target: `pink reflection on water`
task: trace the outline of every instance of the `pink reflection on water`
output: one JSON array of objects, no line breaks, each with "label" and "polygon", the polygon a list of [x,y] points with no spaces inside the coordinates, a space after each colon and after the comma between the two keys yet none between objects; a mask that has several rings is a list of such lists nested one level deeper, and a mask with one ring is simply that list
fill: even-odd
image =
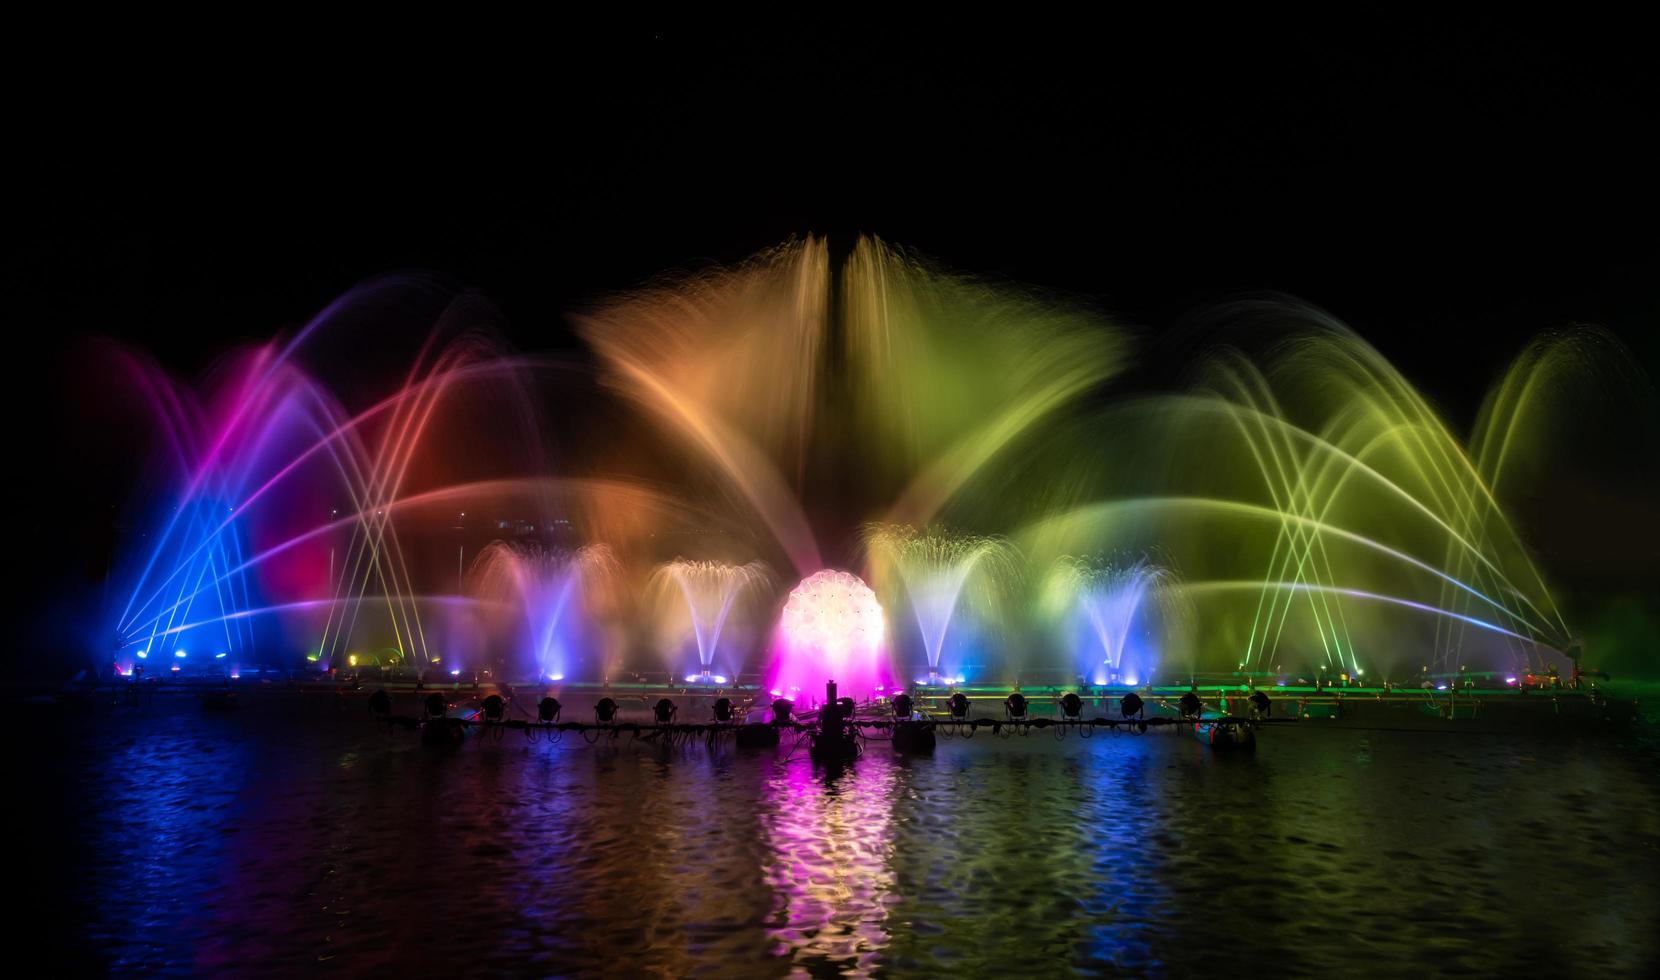
[{"label": "pink reflection on water", "polygon": [[760,818],[763,840],[769,851],[762,864],[763,879],[773,889],[775,904],[767,924],[769,936],[775,940],[773,955],[788,957],[803,967],[830,961],[842,971],[866,976],[880,967],[881,954],[890,943],[889,910],[897,901],[889,828],[896,766],[875,764],[839,772],[793,763],[780,766],[765,786]]}]

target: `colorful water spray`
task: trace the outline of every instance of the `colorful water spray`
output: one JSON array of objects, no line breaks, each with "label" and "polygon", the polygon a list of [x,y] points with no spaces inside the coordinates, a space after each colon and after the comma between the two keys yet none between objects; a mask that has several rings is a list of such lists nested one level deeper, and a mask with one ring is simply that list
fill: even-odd
[{"label": "colorful water spray", "polygon": [[720,667],[717,662],[728,620],[736,605],[764,594],[772,584],[772,570],[762,561],[736,565],[719,562],[678,559],[659,566],[651,577],[658,604],[667,610],[660,620],[666,631],[665,653],[669,656],[671,675],[675,674],[683,638],[690,632],[697,658],[697,670],[684,678],[689,683],[724,684],[737,675],[740,658],[728,652],[729,664]]},{"label": "colorful water spray", "polygon": [[[596,649],[601,640],[588,616],[590,592],[604,587],[617,570],[616,559],[605,545],[590,545],[568,552],[496,541],[481,551],[474,563],[472,592],[491,609],[502,611],[507,627],[499,650],[513,655],[495,661],[502,676],[536,678],[553,682],[563,681],[584,659],[591,663],[603,660],[603,651]],[[449,669],[461,667],[458,659]]]},{"label": "colorful water spray", "polygon": [[[739,267],[670,280],[599,306],[579,322],[602,367],[597,384],[558,361],[518,356],[482,339],[465,304],[448,306],[393,391],[352,409],[304,365],[310,349],[375,289],[346,298],[287,341],[229,356],[199,395],[136,356],[122,361],[133,395],[157,419],[157,466],[142,474],[146,511],[115,562],[97,659],[124,672],[204,663],[324,669],[374,665],[603,680],[638,650],[676,657],[675,676],[736,678],[754,638],[772,630],[764,676],[817,691],[829,670],[852,691],[890,684],[890,654],[943,683],[985,668],[998,679],[1044,673],[1126,682],[1148,673],[1320,673],[1384,679],[1466,666],[1519,673],[1559,659],[1573,633],[1502,499],[1545,468],[1537,432],[1564,426],[1563,398],[1619,353],[1583,331],[1530,346],[1490,396],[1468,444],[1380,354],[1326,314],[1292,305],[1243,304],[1229,312],[1283,339],[1256,358],[1235,351],[1211,358],[1187,391],[1115,397],[1111,385],[1129,359],[1128,337],[1098,317],[1033,293],[954,276],[874,240],[861,240],[838,271],[820,239],[784,244]],[[540,451],[550,389],[569,390],[591,411],[643,419],[635,435],[557,460]],[[677,560],[671,543],[687,532],[802,576],[775,625],[758,613],[780,598],[763,567]],[[856,561],[862,547],[873,586],[825,564]],[[1154,561],[1079,561],[1089,554],[1158,555]],[[907,625],[890,638],[883,604]],[[1049,643],[1058,622],[1072,638]]]},{"label": "colorful water spray", "polygon": [[936,684],[967,679],[961,664],[946,664],[942,671],[942,660],[953,625],[960,612],[977,619],[979,626],[998,625],[1003,605],[1019,585],[1021,561],[1018,551],[1005,538],[967,534],[936,527],[919,529],[906,525],[873,524],[866,527],[866,541],[875,580],[884,587],[891,606],[901,602],[910,610],[926,660],[927,682]]},{"label": "colorful water spray", "polygon": [[1151,679],[1159,670],[1164,653],[1188,638],[1191,613],[1175,574],[1143,558],[1125,562],[1064,556],[1051,568],[1044,585],[1044,606],[1059,626],[1065,643],[1072,651],[1078,677],[1091,684],[1135,686]]}]

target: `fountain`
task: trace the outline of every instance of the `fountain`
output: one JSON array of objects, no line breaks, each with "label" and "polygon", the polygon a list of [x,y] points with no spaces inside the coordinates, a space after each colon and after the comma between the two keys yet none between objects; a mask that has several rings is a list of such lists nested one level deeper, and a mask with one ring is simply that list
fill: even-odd
[{"label": "fountain", "polygon": [[939,528],[917,529],[908,525],[873,524],[866,527],[866,541],[875,578],[890,596],[890,604],[904,603],[910,609],[926,659],[927,675],[921,682],[934,685],[967,680],[961,664],[947,664],[942,675],[941,657],[954,619],[962,606],[969,606],[982,620],[998,618],[1002,603],[1019,583],[1020,556],[1017,550],[1003,538],[958,533]]},{"label": "fountain", "polygon": [[771,583],[772,574],[768,565],[757,561],[742,565],[732,565],[720,562],[678,559],[659,566],[653,574],[652,585],[660,605],[668,608],[659,621],[666,632],[664,650],[669,659],[670,676],[677,676],[681,642],[687,633],[691,634],[697,658],[697,669],[684,678],[689,683],[724,684],[738,675],[741,658],[733,658],[731,664],[716,671],[716,659],[729,617],[736,603],[762,593]]},{"label": "fountain", "polygon": [[877,695],[891,686],[892,680],[887,664],[887,628],[884,612],[874,592],[858,577],[845,571],[828,569],[813,573],[792,589],[781,613],[773,644],[773,661],[765,687],[772,696],[798,701],[812,698],[826,679],[839,681],[842,693],[863,699]]},{"label": "fountain", "polygon": [[1135,687],[1160,673],[1162,653],[1187,641],[1190,612],[1175,574],[1144,559],[1117,563],[1101,559],[1092,560],[1063,556],[1051,569],[1044,587],[1044,605],[1059,627],[1064,643],[1071,648],[1078,678],[1090,685]]},{"label": "fountain", "polygon": [[[156,417],[159,467],[141,475],[144,512],[114,562],[104,633],[90,643],[104,670],[161,672],[418,668],[543,683],[609,684],[671,670],[672,681],[815,695],[829,678],[860,698],[892,690],[895,676],[940,686],[1050,678],[1100,687],[1218,676],[1250,683],[1400,683],[1409,677],[1568,675],[1572,629],[1502,500],[1543,465],[1532,439],[1556,399],[1616,353],[1578,332],[1530,347],[1498,384],[1466,442],[1377,351],[1324,313],[1292,304],[1236,304],[1225,312],[1280,339],[1255,357],[1233,348],[1201,360],[1184,390],[1119,392],[1111,386],[1130,361],[1127,334],[1079,307],[949,273],[873,239],[861,239],[838,271],[823,240],[808,237],[736,266],[663,281],[588,310],[577,325],[599,364],[515,355],[488,339],[465,304],[444,307],[396,388],[347,407],[361,384],[325,381],[311,349],[408,283],[381,283],[349,296],[287,340],[232,354],[201,389],[176,382],[136,354],[121,360],[135,401]],[[618,425],[555,456],[542,433],[560,397]],[[686,559],[683,554],[756,556],[748,565]]]}]

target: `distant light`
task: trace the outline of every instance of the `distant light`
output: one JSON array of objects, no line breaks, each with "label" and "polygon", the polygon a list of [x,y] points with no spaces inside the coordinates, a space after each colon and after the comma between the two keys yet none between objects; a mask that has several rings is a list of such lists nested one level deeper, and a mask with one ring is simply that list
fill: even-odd
[{"label": "distant light", "polygon": [[233,667],[230,672],[229,676],[233,679],[240,679],[240,671],[238,667]]},{"label": "distant light", "polygon": [[450,670],[451,676],[459,676],[461,672],[460,668]]},{"label": "distant light", "polygon": [[782,697],[782,692],[777,689],[773,689],[769,691],[769,695],[775,698]]},{"label": "distant light", "polygon": [[135,655],[140,659],[147,659],[148,651],[140,651]]},{"label": "distant light", "polygon": [[181,649],[176,650],[174,654],[176,658],[185,658],[187,655],[185,650]]},{"label": "distant light", "polygon": [[561,674],[550,674],[546,676],[549,681],[562,681],[565,675]]},{"label": "distant light", "polygon": [[171,667],[171,672],[179,672],[181,668],[177,664]]},{"label": "distant light", "polygon": [[1355,672],[1357,676],[1364,675],[1364,669],[1357,668]]},{"label": "distant light", "polygon": [[959,674],[956,678],[956,683],[965,683],[966,679],[965,675]]},{"label": "distant light", "polygon": [[1440,691],[1444,691],[1448,689],[1446,684],[1438,685],[1436,689]]},{"label": "distant light", "polygon": [[357,657],[354,653],[348,656],[348,665],[356,667],[357,663]]},{"label": "distant light", "polygon": [[698,674],[690,674],[685,676],[685,681],[688,683],[695,683],[702,679],[702,675]]},{"label": "distant light", "polygon": [[227,656],[227,654],[222,652],[215,655],[215,659],[225,659]]},{"label": "distant light", "polygon": [[1138,682],[1138,678],[1132,675],[1128,675],[1123,678],[1124,683],[1129,686],[1135,686]]},{"label": "distant light", "polygon": [[725,676],[719,675],[714,675],[711,679],[718,684],[726,684],[728,679]]},{"label": "distant light", "polygon": [[1517,677],[1511,676],[1506,678],[1507,685],[1515,685],[1517,682]]}]

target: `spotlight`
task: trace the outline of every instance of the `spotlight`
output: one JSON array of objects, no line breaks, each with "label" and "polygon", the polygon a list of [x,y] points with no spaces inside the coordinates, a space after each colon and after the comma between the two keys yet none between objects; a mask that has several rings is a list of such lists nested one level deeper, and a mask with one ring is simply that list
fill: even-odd
[{"label": "spotlight", "polygon": [[1060,700],[1060,705],[1064,718],[1077,720],[1081,714],[1082,702],[1080,697],[1075,693],[1068,692]]},{"label": "spotlight", "polygon": [[388,693],[382,689],[374,692],[369,699],[369,707],[373,714],[382,717],[388,716],[391,711],[391,699]]},{"label": "spotlight", "polygon": [[653,708],[653,714],[659,724],[670,724],[678,709],[669,698],[661,698]]},{"label": "spotlight", "polygon": [[499,721],[504,713],[505,703],[501,695],[491,694],[482,703],[484,713],[489,720]]},{"label": "spotlight", "polygon": [[1183,694],[1178,703],[1183,717],[1194,718],[1198,716],[1202,708],[1202,703],[1200,699],[1192,690]]},{"label": "spotlight", "polygon": [[893,698],[892,705],[893,712],[896,718],[908,718],[912,715],[914,707],[913,699],[908,695],[901,693]]},{"label": "spotlight", "polygon": [[595,706],[596,720],[602,724],[608,724],[614,721],[618,711],[618,705],[614,700],[608,697],[604,697],[597,702]]},{"label": "spotlight", "polygon": [[779,697],[772,703],[771,707],[774,717],[774,724],[780,725],[789,724],[794,705],[790,699]]},{"label": "spotlight", "polygon": [[956,692],[950,698],[948,702],[950,714],[956,720],[964,720],[968,717],[969,702],[965,695]]},{"label": "spotlight", "polygon": [[1258,718],[1267,718],[1271,716],[1271,701],[1267,695],[1261,691],[1256,691],[1248,699],[1252,707],[1253,715]]},{"label": "spotlight", "polygon": [[1005,701],[1006,710],[1011,719],[1024,719],[1027,712],[1027,699],[1021,694],[1016,692],[1010,694]]},{"label": "spotlight", "polygon": [[723,697],[716,700],[713,705],[713,711],[715,719],[720,722],[729,722],[733,720],[734,714],[734,708],[732,702],[729,698]]},{"label": "spotlight", "polygon": [[542,722],[549,723],[557,721],[561,708],[560,701],[550,696],[546,696],[538,703],[538,717]]},{"label": "spotlight", "polygon": [[440,695],[435,693],[428,695],[424,703],[427,715],[434,718],[443,716],[446,709],[446,704],[444,698]]},{"label": "spotlight", "polygon": [[1127,720],[1140,715],[1144,709],[1143,701],[1134,691],[1126,694],[1121,698],[1120,705],[1121,716]]}]

